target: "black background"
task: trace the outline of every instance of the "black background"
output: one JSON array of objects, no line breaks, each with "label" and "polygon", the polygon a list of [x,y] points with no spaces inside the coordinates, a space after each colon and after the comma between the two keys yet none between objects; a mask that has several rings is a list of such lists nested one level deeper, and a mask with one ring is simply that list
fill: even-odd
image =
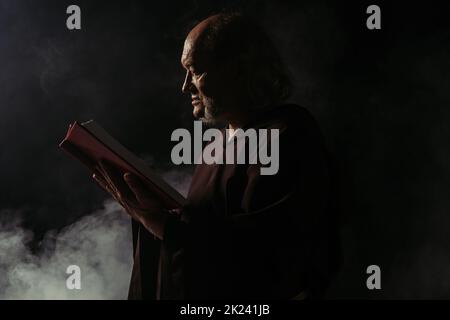
[{"label": "black background", "polygon": [[[171,131],[179,127],[192,127],[190,99],[180,94],[184,74],[179,62],[184,38],[191,27],[203,18],[222,9],[239,8],[256,17],[267,29],[278,46],[293,76],[296,91],[291,100],[309,109],[320,123],[329,148],[337,162],[340,178],[339,197],[343,214],[341,230],[344,262],[341,272],[329,291],[329,298],[450,298],[449,188],[450,166],[449,54],[450,30],[447,25],[450,13],[450,6],[430,2],[347,2],[335,3],[320,1],[162,1],[158,2],[120,1],[10,1],[0,0],[0,209],[16,209],[24,217],[25,227],[36,232],[36,244],[45,231],[66,226],[101,205],[106,195],[94,185],[84,169],[56,148],[71,121],[95,119],[127,146],[163,170],[170,170]],[[66,7],[71,4],[80,5],[82,13],[82,30],[73,32],[66,28]],[[380,265],[382,273],[382,290],[369,291],[366,287],[366,267],[372,264]],[[377,3],[381,8],[382,30],[366,29],[366,7]]]}]

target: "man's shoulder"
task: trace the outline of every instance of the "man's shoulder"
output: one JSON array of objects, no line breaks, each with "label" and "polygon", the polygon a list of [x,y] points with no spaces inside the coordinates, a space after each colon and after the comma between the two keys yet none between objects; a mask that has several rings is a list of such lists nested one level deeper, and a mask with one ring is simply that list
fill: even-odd
[{"label": "man's shoulder", "polygon": [[317,127],[316,121],[310,112],[305,108],[299,105],[291,103],[287,103],[278,105],[268,110],[260,120],[255,126],[256,128],[278,129],[281,131],[289,130],[290,131],[297,131],[308,130]]}]

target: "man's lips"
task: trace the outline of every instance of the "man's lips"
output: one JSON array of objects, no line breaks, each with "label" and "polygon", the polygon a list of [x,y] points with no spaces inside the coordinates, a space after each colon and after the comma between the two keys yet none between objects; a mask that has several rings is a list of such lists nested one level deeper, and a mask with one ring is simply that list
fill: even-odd
[{"label": "man's lips", "polygon": [[200,99],[192,99],[192,105],[194,106],[200,103]]}]

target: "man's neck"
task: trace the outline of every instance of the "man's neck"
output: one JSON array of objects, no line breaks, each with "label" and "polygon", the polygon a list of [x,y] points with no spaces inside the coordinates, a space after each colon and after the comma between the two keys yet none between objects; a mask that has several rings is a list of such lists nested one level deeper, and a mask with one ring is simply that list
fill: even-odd
[{"label": "man's neck", "polygon": [[233,116],[233,119],[228,121],[228,128],[232,130],[233,131],[237,129],[242,128],[248,121],[250,117],[251,116],[247,113],[240,113]]},{"label": "man's neck", "polygon": [[233,132],[238,129],[242,127],[241,125],[234,123],[229,123],[228,125],[228,129],[232,132]]}]

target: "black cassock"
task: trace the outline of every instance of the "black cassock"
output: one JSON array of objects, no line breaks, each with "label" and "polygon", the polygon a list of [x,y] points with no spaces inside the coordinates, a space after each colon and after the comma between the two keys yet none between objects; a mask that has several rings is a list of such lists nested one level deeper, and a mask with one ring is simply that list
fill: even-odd
[{"label": "black cassock", "polygon": [[311,297],[319,297],[336,269],[335,212],[333,208],[333,185],[329,159],[319,128],[309,112],[299,106],[287,104],[273,108],[254,119],[242,129],[279,129],[279,171],[274,175],[260,175],[260,164],[200,164],[196,166],[188,196],[188,204],[176,214],[171,214],[164,231],[164,240],[156,240],[143,226],[133,221],[134,264],[128,299],[218,299],[235,298],[258,299],[290,299],[301,293],[307,293]]}]

